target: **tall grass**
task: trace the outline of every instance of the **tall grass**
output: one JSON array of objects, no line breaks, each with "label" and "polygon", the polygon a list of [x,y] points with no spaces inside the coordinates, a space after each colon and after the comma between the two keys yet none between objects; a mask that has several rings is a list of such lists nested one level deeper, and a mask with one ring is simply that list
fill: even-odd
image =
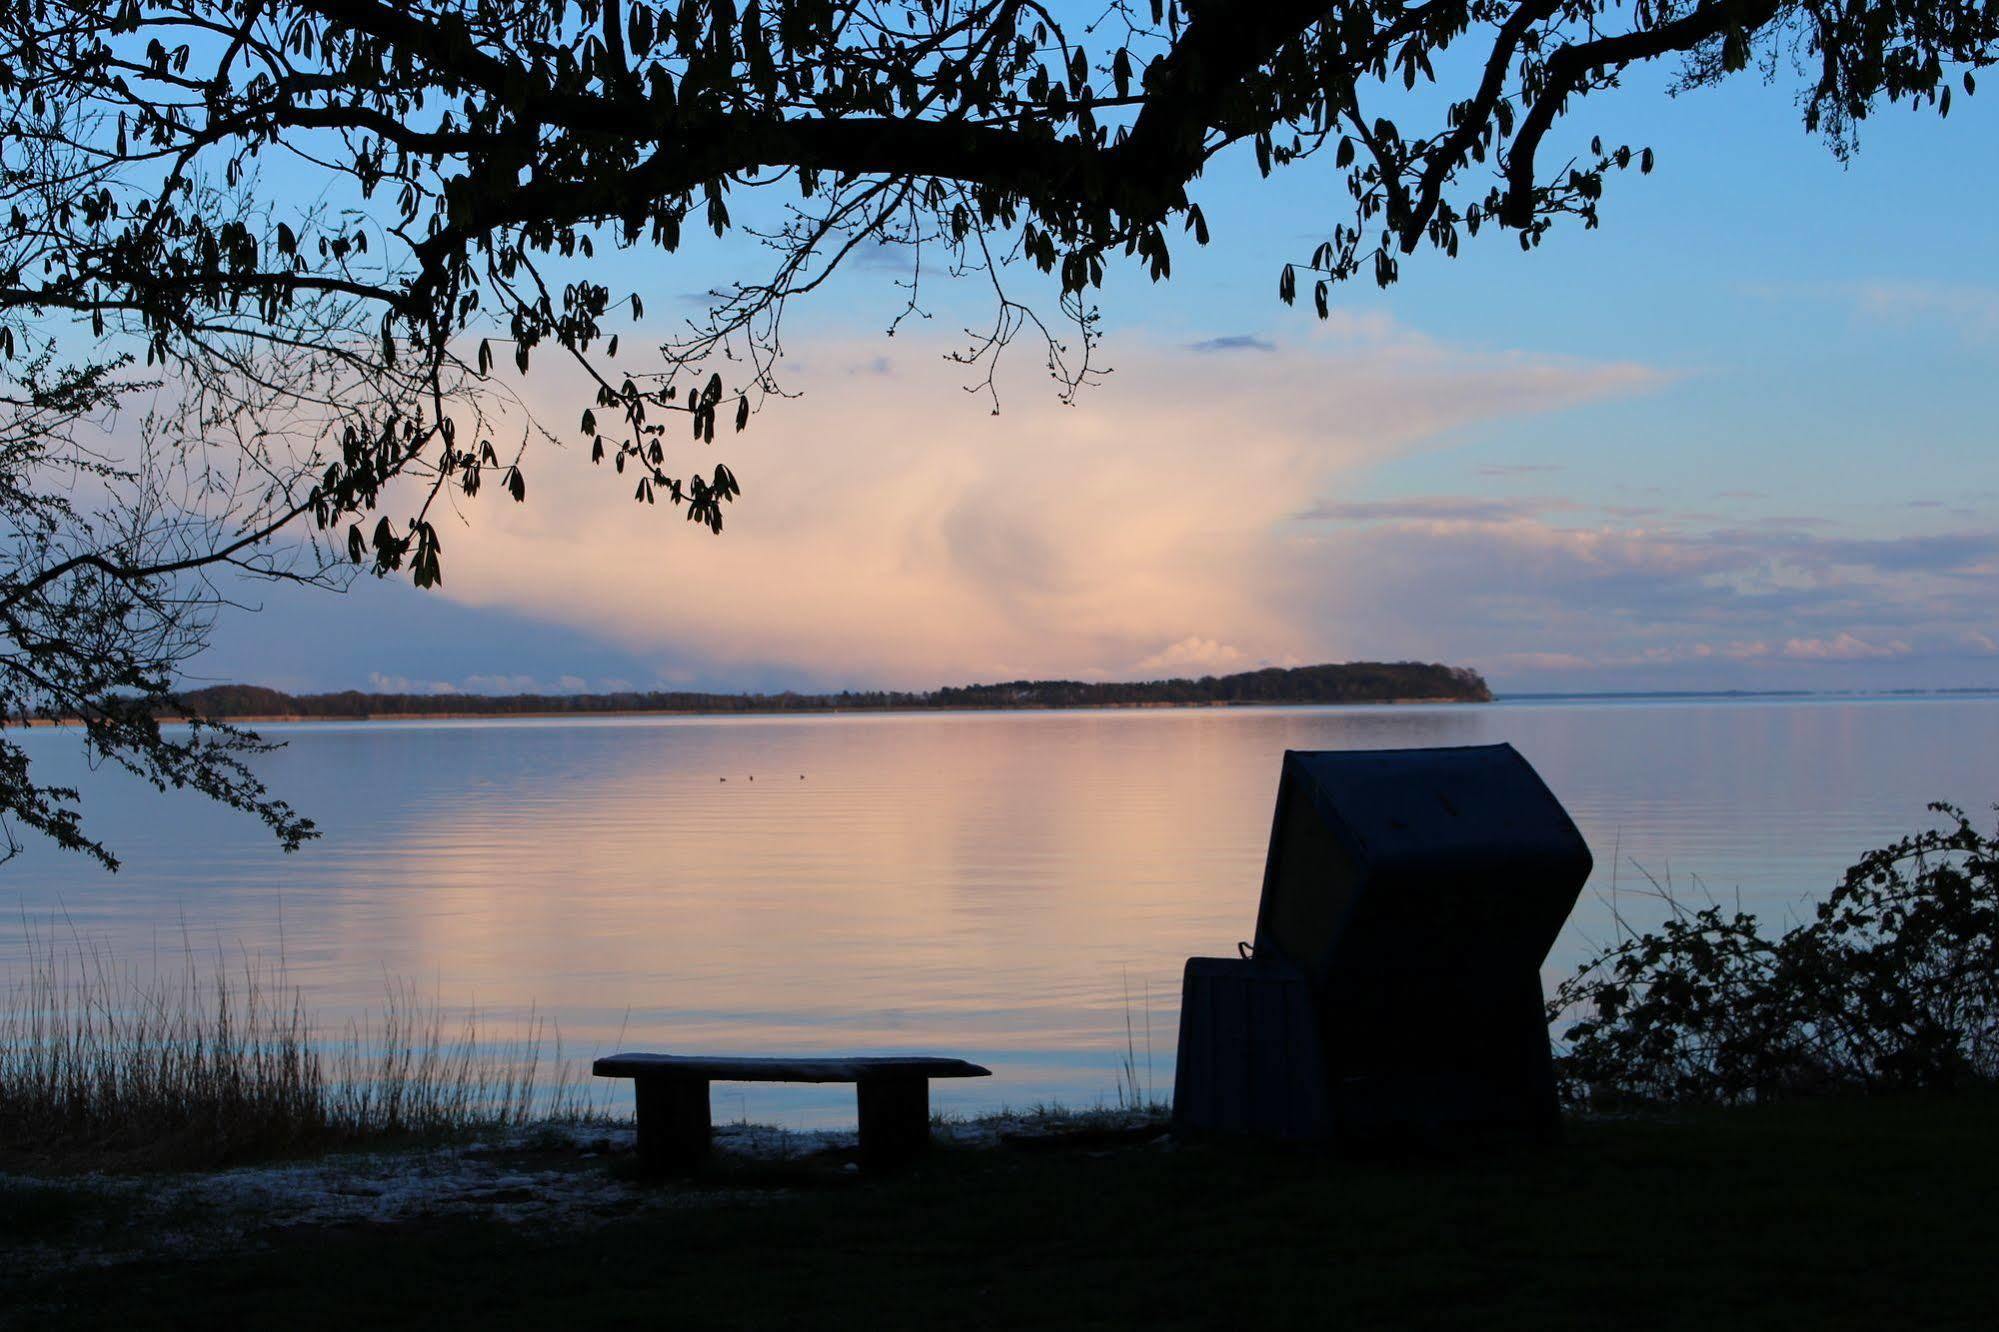
[{"label": "tall grass", "polygon": [[1115,1074],[1116,1107],[1121,1111],[1135,1111],[1151,1114],[1164,1112],[1166,1106],[1155,1094],[1153,1080],[1152,1022],[1150,1006],[1149,980],[1143,984],[1143,1020],[1145,1033],[1142,1074],[1133,1018],[1132,999],[1127,968],[1123,977],[1125,1047]]},{"label": "tall grass", "polygon": [[449,1135],[602,1113],[580,1075],[562,1061],[559,1030],[532,1012],[509,1038],[494,1040],[476,1012],[454,1017],[406,983],[388,983],[381,1014],[322,1032],[282,967],[250,958],[199,966],[191,951],[180,970],[146,973],[121,967],[101,948],[30,938],[26,960],[0,1008],[0,1149],[55,1155],[79,1154],[204,1163],[393,1139]]}]

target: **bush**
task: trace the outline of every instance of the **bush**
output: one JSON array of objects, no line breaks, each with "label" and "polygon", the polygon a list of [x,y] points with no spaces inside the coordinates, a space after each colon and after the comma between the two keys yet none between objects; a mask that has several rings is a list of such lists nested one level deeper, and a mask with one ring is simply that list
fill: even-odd
[{"label": "bush", "polygon": [[1631,934],[1597,954],[1557,989],[1548,1007],[1551,1024],[1569,1017],[1555,1060],[1565,1099],[1574,1104],[1730,1104],[1833,1091],[1955,1090],[1999,1078],[1999,835],[1983,837],[1955,806],[1934,804],[1949,823],[1866,854],[1809,920],[1772,939],[1753,915],[1712,904],[1694,910],[1668,897],[1673,915],[1658,931]]}]

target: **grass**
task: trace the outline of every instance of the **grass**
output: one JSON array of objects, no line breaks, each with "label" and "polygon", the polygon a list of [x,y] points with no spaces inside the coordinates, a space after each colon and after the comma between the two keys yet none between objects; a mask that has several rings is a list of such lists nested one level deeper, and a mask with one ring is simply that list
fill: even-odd
[{"label": "grass", "polygon": [[[532,1013],[510,1039],[491,1038],[476,1011],[454,1018],[405,982],[390,982],[378,1017],[328,1033],[319,1027],[282,968],[247,957],[198,968],[192,948],[181,971],[161,973],[122,969],[108,951],[31,934],[26,961],[0,1005],[0,1168],[198,1168],[403,1140],[432,1140],[544,1123],[607,1119],[610,1088],[592,1082],[563,1059],[559,1031]],[[1027,1113],[1046,1127],[1107,1129],[1135,1118],[1164,1120],[1170,1107],[1155,1091],[1149,987],[1137,1019],[1126,980],[1124,1047],[1114,1074],[1116,1108],[1099,1113],[1044,1106]],[[988,1118],[1011,1123],[1021,1114],[1005,1109]]]},{"label": "grass", "polygon": [[494,1039],[475,1012],[454,1017],[406,983],[389,984],[379,1016],[329,1032],[318,1027],[281,968],[250,959],[199,969],[191,958],[182,971],[147,975],[119,967],[109,955],[81,944],[31,938],[27,965],[0,1007],[0,1144],[6,1158],[49,1164],[208,1165],[401,1138],[426,1138],[592,1115],[599,1110],[580,1078],[562,1062],[559,1033],[532,1013],[511,1037]]},{"label": "grass", "polygon": [[1163,1114],[1171,1108],[1156,1093],[1153,1078],[1152,1016],[1148,980],[1143,987],[1144,1062],[1141,1069],[1128,971],[1123,974],[1125,1031],[1126,1043],[1116,1074],[1115,1090],[1117,1107],[1121,1110],[1149,1114]]},{"label": "grass", "polygon": [[1990,1326],[1999,1310],[1989,1259],[1999,1235],[1999,1155],[1990,1150],[1999,1102],[1989,1095],[1803,1103],[1575,1124],[1562,1147],[1500,1156],[1363,1161],[1220,1145],[1043,1151],[942,1151],[900,1177],[745,1196],[741,1178],[708,1195],[689,1185],[657,1186],[682,1202],[582,1231],[537,1232],[478,1222],[272,1237],[261,1251],[39,1279],[20,1271],[0,1302],[33,1327],[137,1325],[203,1328],[274,1320],[302,1329],[416,1325],[771,1326],[1473,1326],[1477,1327]]}]

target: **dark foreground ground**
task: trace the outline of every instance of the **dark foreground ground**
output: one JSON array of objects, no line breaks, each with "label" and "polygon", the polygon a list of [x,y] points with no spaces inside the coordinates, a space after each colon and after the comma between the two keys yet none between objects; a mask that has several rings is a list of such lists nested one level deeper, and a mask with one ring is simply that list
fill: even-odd
[{"label": "dark foreground ground", "polygon": [[[522,1230],[475,1220],[271,1234],[255,1252],[46,1275],[13,1267],[0,1287],[5,1319],[19,1326],[372,1328],[386,1326],[1185,1326],[1993,1327],[1999,1318],[1999,1099],[1846,1102],[1573,1126],[1564,1147],[1498,1159],[1347,1162],[1311,1155],[1186,1146],[1074,1144],[1040,1150],[944,1151],[900,1178],[869,1182],[832,1167],[734,1176],[707,1185],[708,1200],[575,1230]],[[0,1221],[0,1249],[57,1241],[69,1218],[58,1200]]]}]

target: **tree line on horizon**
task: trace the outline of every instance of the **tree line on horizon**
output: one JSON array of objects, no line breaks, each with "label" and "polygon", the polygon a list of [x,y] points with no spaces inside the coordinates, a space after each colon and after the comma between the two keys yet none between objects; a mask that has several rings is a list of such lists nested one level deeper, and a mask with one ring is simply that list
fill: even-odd
[{"label": "tree line on horizon", "polygon": [[181,693],[179,703],[188,714],[214,718],[298,717],[326,719],[421,715],[496,715],[637,712],[752,713],[858,710],[1038,708],[1186,705],[1372,703],[1406,700],[1491,701],[1491,691],[1477,670],[1441,664],[1361,662],[1259,670],[1228,675],[1136,682],[1028,681],[944,687],[931,691],[843,691],[836,693],[793,692],[736,694],[688,691],[627,691],[587,694],[524,694],[501,695],[340,692],[297,695],[259,686],[227,683]]}]

